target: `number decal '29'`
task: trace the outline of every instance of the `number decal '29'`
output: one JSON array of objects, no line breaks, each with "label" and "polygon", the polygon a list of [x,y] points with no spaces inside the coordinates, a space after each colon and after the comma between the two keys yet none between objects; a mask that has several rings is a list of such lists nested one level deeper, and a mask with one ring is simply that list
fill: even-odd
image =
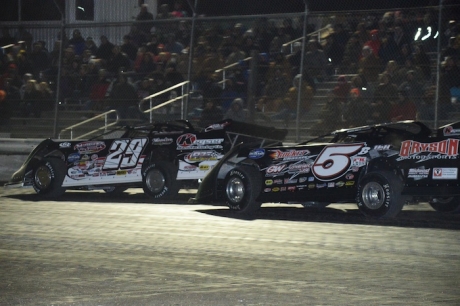
[{"label": "number decal '29'", "polygon": [[147,142],[147,138],[139,138],[131,140],[125,139],[115,140],[112,144],[110,148],[103,167],[103,170],[111,170],[131,168],[136,166],[138,162],[142,152]]},{"label": "number decal '29'", "polygon": [[312,167],[312,171],[315,176],[319,179],[324,180],[330,180],[339,177],[345,173],[348,169],[351,163],[351,159],[350,157],[360,151],[365,144],[361,143],[359,144],[341,145],[331,146],[326,146],[318,156]]}]

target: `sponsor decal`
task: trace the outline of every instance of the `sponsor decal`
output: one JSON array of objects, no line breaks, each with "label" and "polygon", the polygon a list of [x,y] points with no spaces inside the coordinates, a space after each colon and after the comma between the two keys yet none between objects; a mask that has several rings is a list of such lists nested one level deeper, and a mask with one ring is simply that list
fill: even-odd
[{"label": "sponsor decal", "polygon": [[[422,143],[410,140],[407,140],[402,142],[398,160],[407,159],[438,159],[457,158],[458,152],[459,140],[450,138],[449,139],[437,142],[427,143]],[[424,155],[420,156],[419,153],[439,153],[435,155]]]},{"label": "sponsor decal", "polygon": [[265,180],[265,185],[267,185],[268,186],[273,184],[273,180]]},{"label": "sponsor decal", "polygon": [[353,186],[355,183],[355,181],[347,181],[345,184],[345,186]]},{"label": "sponsor decal", "polygon": [[282,151],[278,149],[279,150],[271,150],[270,153],[271,151],[270,157],[275,160],[280,160],[278,159],[287,160],[301,160],[306,158],[310,152],[309,150],[294,150]]},{"label": "sponsor decal", "polygon": [[127,171],[125,170],[118,170],[117,172],[116,170],[116,175],[126,175],[127,173]]},{"label": "sponsor decal", "polygon": [[364,157],[355,156],[351,158],[352,161],[351,166],[354,167],[361,167],[365,165],[366,165],[367,159],[368,158]]},{"label": "sponsor decal", "polygon": [[81,154],[87,154],[96,153],[101,151],[106,148],[106,146],[104,142],[100,141],[88,141],[86,142],[82,142],[75,145],[74,148],[76,150]]},{"label": "sponsor decal", "polygon": [[340,188],[341,186],[342,188],[345,184],[345,182],[344,181],[339,181],[335,183],[335,186]]},{"label": "sponsor decal", "polygon": [[346,174],[345,178],[348,180],[350,180],[354,179],[354,174],[350,173]]},{"label": "sponsor decal", "polygon": [[387,144],[385,145],[375,145],[373,149],[379,151],[383,151],[391,149],[391,145]]},{"label": "sponsor decal", "polygon": [[64,143],[60,143],[59,146],[61,148],[67,148],[71,147],[71,143],[67,142],[62,142]]},{"label": "sponsor decal", "polygon": [[285,187],[281,187],[280,190],[281,192],[285,192],[287,188]]},{"label": "sponsor decal", "polygon": [[296,186],[290,186],[286,189],[288,189],[288,191],[293,192],[296,190]]},{"label": "sponsor decal", "polygon": [[313,177],[308,177],[308,182],[313,182],[315,178]]},{"label": "sponsor decal", "polygon": [[412,178],[415,180],[427,178],[429,176],[430,168],[426,169],[420,168],[410,168],[408,172],[408,178]]},{"label": "sponsor decal", "polygon": [[184,166],[182,170],[187,171],[192,171],[196,169],[198,167],[194,165],[187,165],[185,166]]},{"label": "sponsor decal", "polygon": [[280,165],[273,165],[267,168],[266,171],[266,176],[275,176],[279,174],[285,169],[286,165],[287,164],[284,164]]},{"label": "sponsor decal", "polygon": [[177,149],[181,150],[196,149],[211,149],[222,148],[221,144],[224,140],[223,138],[215,139],[197,139],[196,135],[191,133],[187,133],[182,135],[177,138],[176,142],[177,146]]},{"label": "sponsor decal", "polygon": [[272,182],[275,184],[283,184],[283,180],[281,179],[276,179]]},{"label": "sponsor decal", "polygon": [[255,149],[251,150],[248,156],[249,158],[253,159],[257,159],[262,158],[265,154],[265,150],[261,148],[257,148],[259,149]]},{"label": "sponsor decal", "polygon": [[308,187],[308,189],[313,189],[317,186],[314,184],[309,184]]},{"label": "sponsor decal", "polygon": [[451,180],[457,180],[458,176],[458,168],[433,168],[433,178],[434,180],[438,179],[440,180],[444,179]]},{"label": "sponsor decal", "polygon": [[274,187],[273,189],[272,187],[272,192],[276,192],[280,191],[280,188],[278,187]]},{"label": "sponsor decal", "polygon": [[208,171],[210,169],[210,165],[200,165],[199,168],[200,171]]},{"label": "sponsor decal", "polygon": [[265,188],[264,191],[266,193],[271,192],[271,188]]},{"label": "sponsor decal", "polygon": [[443,135],[446,136],[456,136],[460,135],[460,129],[454,129],[452,126],[448,126],[443,129]]},{"label": "sponsor decal", "polygon": [[307,177],[300,177],[299,179],[299,183],[303,183],[303,182],[307,181]]},{"label": "sponsor decal", "polygon": [[229,122],[225,122],[223,123],[219,123],[213,124],[205,128],[205,132],[208,132],[214,130],[221,130],[223,129],[231,123]]},{"label": "sponsor decal", "polygon": [[327,185],[328,188],[332,188],[335,187],[335,183],[333,182],[329,182]]},{"label": "sponsor decal", "polygon": [[173,139],[168,137],[162,137],[164,138],[158,137],[156,137],[152,139],[152,144],[155,145],[160,145],[160,146],[164,145],[168,145],[172,143],[173,141]]},{"label": "sponsor decal", "polygon": [[196,151],[185,155],[184,160],[185,162],[190,163],[200,162],[207,161],[214,161],[219,159],[219,153],[215,151]]},{"label": "sponsor decal", "polygon": [[326,183],[322,183],[320,184],[316,184],[316,188],[323,188],[327,186],[327,184]]},{"label": "sponsor decal", "polygon": [[297,179],[284,179],[284,184],[295,184],[299,181]]},{"label": "sponsor decal", "polygon": [[289,165],[288,173],[309,173],[311,168],[311,164],[307,163],[297,163]]},{"label": "sponsor decal", "polygon": [[69,154],[68,158],[67,156],[67,161],[70,163],[74,163],[78,161],[79,159],[80,161],[80,154],[78,153],[71,153],[73,154]]}]

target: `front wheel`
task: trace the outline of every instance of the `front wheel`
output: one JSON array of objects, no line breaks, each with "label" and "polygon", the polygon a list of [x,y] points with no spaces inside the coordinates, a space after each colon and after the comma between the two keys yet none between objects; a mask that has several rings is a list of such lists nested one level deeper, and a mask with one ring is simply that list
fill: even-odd
[{"label": "front wheel", "polygon": [[439,212],[446,213],[455,213],[460,212],[460,199],[457,195],[453,197],[443,198],[435,198],[429,201],[430,206],[435,210]]},{"label": "front wheel", "polygon": [[380,219],[386,219],[395,217],[402,209],[404,205],[404,199],[401,193],[403,186],[402,180],[395,174],[389,171],[381,171],[379,172],[371,172],[365,175],[359,183],[358,187],[357,202],[359,210],[367,216]]},{"label": "front wheel", "polygon": [[150,197],[154,199],[164,198],[168,197],[172,197],[176,195],[179,191],[179,184],[176,179],[177,175],[177,168],[172,164],[168,162],[159,162],[150,164],[142,173],[143,181],[143,189],[146,194]]},{"label": "front wheel", "polygon": [[247,166],[241,166],[230,171],[225,181],[225,195],[227,206],[232,210],[242,214],[251,214],[261,207],[261,203],[256,201],[262,186],[262,182],[259,171],[255,167]]},{"label": "front wheel", "polygon": [[48,158],[41,161],[34,167],[33,172],[33,187],[36,193],[43,197],[50,198],[56,198],[64,194],[65,190],[62,186],[66,171],[66,166],[64,162],[60,159],[56,158]]}]

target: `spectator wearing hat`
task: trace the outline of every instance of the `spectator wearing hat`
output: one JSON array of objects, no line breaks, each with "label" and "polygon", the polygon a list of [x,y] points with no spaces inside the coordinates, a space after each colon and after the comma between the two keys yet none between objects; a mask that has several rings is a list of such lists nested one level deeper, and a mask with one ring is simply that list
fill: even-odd
[{"label": "spectator wearing hat", "polygon": [[247,120],[247,110],[244,109],[244,104],[242,99],[241,98],[237,98],[235,99],[234,99],[230,106],[230,107],[224,116],[224,119],[231,119],[235,121],[244,122]]},{"label": "spectator wearing hat", "polygon": [[390,114],[389,114],[391,122],[406,120],[416,120],[417,112],[417,108],[414,102],[410,100],[408,93],[404,88],[398,89],[398,98],[397,102],[393,104],[390,110]]},{"label": "spectator wearing hat", "polygon": [[370,40],[369,40],[366,42],[365,42],[364,46],[369,46],[376,57],[378,57],[380,48],[381,46],[381,42],[379,34],[379,30],[375,29],[370,31]]}]

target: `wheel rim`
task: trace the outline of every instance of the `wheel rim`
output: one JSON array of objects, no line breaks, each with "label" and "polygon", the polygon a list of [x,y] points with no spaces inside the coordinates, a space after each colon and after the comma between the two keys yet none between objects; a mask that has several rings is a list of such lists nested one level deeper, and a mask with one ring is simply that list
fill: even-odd
[{"label": "wheel rim", "polygon": [[446,204],[450,203],[453,199],[453,197],[449,197],[447,198],[435,198],[433,202],[433,203],[438,204]]},{"label": "wheel rim", "polygon": [[228,181],[228,182],[226,186],[226,193],[227,197],[230,201],[234,203],[238,203],[241,202],[244,196],[245,192],[244,184],[242,180],[240,178],[234,177]]},{"label": "wheel rim", "polygon": [[165,177],[161,171],[157,169],[150,170],[146,178],[147,186],[149,186],[149,188],[153,193],[157,193],[161,191],[164,188],[166,179],[165,178]]},{"label": "wheel rim", "polygon": [[52,179],[52,174],[49,169],[49,168],[43,165],[40,165],[35,172],[34,179],[36,185],[40,190],[46,189],[50,186]]},{"label": "wheel rim", "polygon": [[379,209],[384,203],[385,197],[385,193],[383,187],[379,184],[374,182],[370,182],[365,185],[362,192],[362,196],[363,202],[367,208],[375,210],[375,209]]}]

